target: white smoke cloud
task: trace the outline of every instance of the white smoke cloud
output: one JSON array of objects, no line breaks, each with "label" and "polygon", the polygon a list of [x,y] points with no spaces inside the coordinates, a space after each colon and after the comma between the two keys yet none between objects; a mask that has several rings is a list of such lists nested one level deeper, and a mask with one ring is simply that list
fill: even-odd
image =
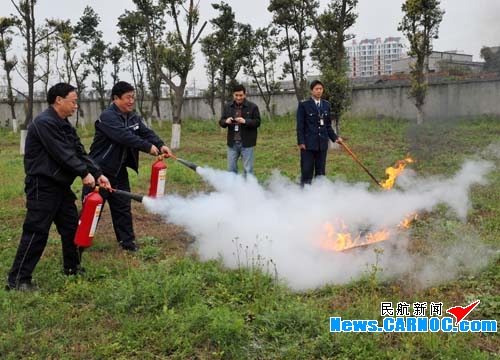
[{"label": "white smoke cloud", "polygon": [[394,231],[390,240],[379,243],[383,253],[373,251],[372,246],[340,252],[323,249],[318,241],[326,236],[325,223],[336,225],[344,223],[352,234],[367,231],[372,232],[387,229],[397,230],[399,224],[407,215],[431,211],[441,204],[446,204],[450,210],[450,218],[465,221],[469,207],[469,190],[472,184],[486,184],[486,176],[494,167],[493,163],[482,160],[466,162],[453,178],[422,179],[410,171],[406,171],[398,178],[397,188],[389,191],[369,190],[366,183],[349,184],[341,181],[332,182],[325,178],[315,181],[312,185],[301,188],[276,172],[264,187],[253,177],[244,177],[224,171],[198,167],[197,171],[215,190],[209,193],[198,193],[185,197],[171,195],[158,199],[145,198],[144,204],[149,211],[163,215],[167,221],[184,227],[196,240],[194,245],[201,259],[221,258],[226,266],[233,268],[241,266],[259,266],[271,272],[277,271],[278,276],[294,289],[301,290],[314,288],[327,284],[341,284],[356,279],[370,271],[373,265],[383,268],[383,276],[390,277],[418,271],[423,286],[455,276],[464,259],[480,267],[479,258],[470,247],[471,239],[461,236],[460,241],[465,246],[459,246],[455,243],[452,251],[433,260],[410,254],[408,250],[409,240],[407,233]]}]

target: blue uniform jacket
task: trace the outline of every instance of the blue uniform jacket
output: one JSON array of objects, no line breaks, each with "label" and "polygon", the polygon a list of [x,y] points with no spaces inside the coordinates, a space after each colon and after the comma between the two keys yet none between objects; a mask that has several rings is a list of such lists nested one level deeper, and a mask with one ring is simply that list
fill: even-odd
[{"label": "blue uniform jacket", "polygon": [[70,186],[78,175],[83,179],[89,172],[97,179],[102,173],[101,169],[97,166],[87,154],[74,127],[69,123],[68,119],[62,119],[50,105],[49,108],[38,115],[29,126],[26,139],[24,161],[25,172],[27,176],[43,176],[65,186]]},{"label": "blue uniform jacket", "polygon": [[141,118],[135,113],[125,114],[121,113],[115,104],[112,104],[102,112],[99,118],[95,123],[95,133],[93,141],[90,147],[90,155],[94,161],[98,163],[105,174],[117,177],[116,176],[123,165],[129,167],[137,172],[138,168],[139,151],[149,153],[152,144],[159,148],[163,147],[164,143],[153,131],[146,127]]},{"label": "blue uniform jacket", "polygon": [[335,142],[338,137],[335,133],[332,127],[330,104],[325,100],[321,99],[319,109],[316,105],[315,101],[311,98],[299,103],[296,116],[297,126],[296,124],[297,138],[297,145],[305,144],[307,150],[311,150],[315,151],[328,149],[328,140],[330,139]]}]

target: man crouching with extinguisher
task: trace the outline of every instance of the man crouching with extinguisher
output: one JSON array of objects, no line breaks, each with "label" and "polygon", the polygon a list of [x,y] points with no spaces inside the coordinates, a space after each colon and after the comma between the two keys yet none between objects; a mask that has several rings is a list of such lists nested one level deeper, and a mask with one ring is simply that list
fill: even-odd
[{"label": "man crouching with extinguisher", "polygon": [[[135,90],[132,85],[121,80],[113,86],[111,94],[112,104],[103,111],[95,123],[95,133],[89,155],[101,168],[104,174],[108,177],[113,188],[130,192],[130,187],[127,166],[138,173],[139,150],[156,156],[162,153],[172,155],[170,150],[155,132],[147,127],[139,116],[133,111],[135,100]],[[105,192],[101,192],[103,199],[109,203],[114,231],[120,247],[125,250],[134,252],[139,249],[135,241],[131,210],[131,198]],[[92,190],[85,186],[82,193],[87,194]]]},{"label": "man crouching with extinguisher", "polygon": [[93,188],[97,184],[104,188],[110,189],[109,180],[87,154],[74,128],[67,119],[78,109],[76,88],[66,83],[58,83],[50,88],[47,95],[49,107],[34,119],[28,129],[25,146],[24,164],[26,176],[25,181],[26,205],[27,211],[23,226],[23,231],[13,264],[9,272],[6,290],[37,290],[36,286],[32,284],[32,274],[46,246],[50,227],[54,222],[61,237],[64,274],[71,275],[82,273],[84,269],[80,268],[81,253],[74,243],[75,234],[77,230],[79,218],[75,202],[76,198],[70,187],[77,176],[81,177],[83,185]]}]

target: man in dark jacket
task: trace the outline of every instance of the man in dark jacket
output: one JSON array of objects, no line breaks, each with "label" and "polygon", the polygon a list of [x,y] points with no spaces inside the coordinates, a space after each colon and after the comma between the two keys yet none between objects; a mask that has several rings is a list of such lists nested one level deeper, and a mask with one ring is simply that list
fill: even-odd
[{"label": "man in dark jacket", "polygon": [[324,87],[320,80],[315,80],[310,84],[311,97],[299,103],[296,116],[297,143],[300,150],[301,162],[301,185],[312,183],[313,176],[325,176],[326,159],[329,139],[335,142],[343,141],[335,133],[332,127],[331,119],[330,104],[325,100],[321,99]]},{"label": "man in dark jacket", "polygon": [[222,128],[228,128],[227,137],[227,157],[228,171],[238,173],[238,167],[237,163],[240,156],[241,156],[245,174],[253,174],[253,167],[254,157],[253,148],[256,144],[257,138],[257,130],[261,122],[259,109],[257,105],[247,100],[246,99],[246,91],[244,85],[236,85],[233,89],[233,101],[225,106],[219,123]]},{"label": "man in dark jacket", "polygon": [[[102,112],[95,124],[95,135],[90,148],[90,156],[101,167],[104,174],[108,177],[113,188],[130,192],[130,187],[127,166],[138,173],[139,150],[156,156],[160,154],[171,154],[170,150],[156,134],[144,124],[141,118],[133,111],[135,100],[135,91],[132,85],[121,80],[113,86],[111,94],[113,103]],[[106,193],[102,196],[109,202],[114,230],[119,244],[124,250],[137,251],[138,247],[135,241],[131,210],[131,199],[123,196]],[[89,192],[88,188],[84,193]]]},{"label": "man in dark jacket", "polygon": [[109,188],[110,184],[99,168],[87,155],[74,127],[70,124],[67,118],[72,115],[77,108],[77,94],[72,84],[60,83],[50,88],[47,95],[47,100],[50,106],[35,118],[28,129],[25,147],[24,164],[26,176],[25,181],[26,205],[27,211],[23,227],[23,231],[14,261],[9,273],[6,289],[31,290],[35,288],[32,282],[32,274],[46,246],[51,224],[54,222],[61,237],[64,273],[68,275],[81,273],[80,261],[81,253],[74,243],[74,238],[78,224],[79,218],[75,203],[76,197],[70,187],[77,176],[81,177],[84,185],[93,188],[97,183],[104,188]]}]

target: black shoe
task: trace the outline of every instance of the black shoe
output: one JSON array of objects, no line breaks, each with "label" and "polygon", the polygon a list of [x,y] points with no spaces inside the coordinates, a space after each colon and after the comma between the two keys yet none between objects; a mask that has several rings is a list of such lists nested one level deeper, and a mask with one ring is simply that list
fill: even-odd
[{"label": "black shoe", "polygon": [[139,251],[139,246],[133,242],[128,242],[130,243],[120,243],[121,248],[124,250],[132,252],[136,252]]},{"label": "black shoe", "polygon": [[63,272],[64,272],[64,274],[69,276],[74,275],[85,275],[86,272],[84,267],[78,266],[75,268],[65,268]]},{"label": "black shoe", "polygon": [[8,284],[5,286],[5,290],[8,291],[12,290],[25,291],[37,291],[40,289],[35,285],[33,284],[29,281],[24,281],[26,282],[21,282],[16,285]]}]

